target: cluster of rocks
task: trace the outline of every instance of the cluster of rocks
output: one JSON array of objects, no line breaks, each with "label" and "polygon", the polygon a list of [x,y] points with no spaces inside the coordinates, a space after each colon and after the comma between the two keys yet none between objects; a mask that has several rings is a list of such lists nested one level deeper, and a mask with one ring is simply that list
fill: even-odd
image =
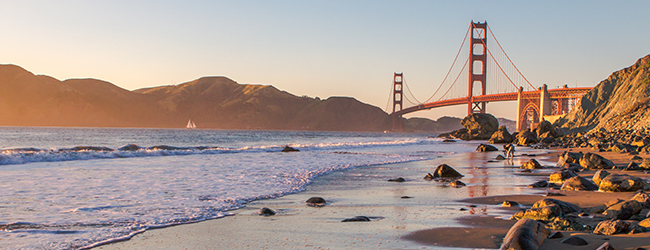
[{"label": "cluster of rocks", "polygon": [[[551,198],[546,198],[538,201],[530,208],[512,215],[512,220],[520,220],[510,230],[504,241],[502,248],[510,249],[512,244],[523,244],[520,242],[527,242],[524,244],[532,244],[538,246],[533,248],[512,248],[516,249],[535,249],[547,238],[553,238],[564,237],[560,234],[551,234],[551,230],[585,231],[603,235],[630,234],[650,231],[650,195],[640,190],[629,200],[616,199],[599,206],[583,208],[571,203]],[[526,236],[523,240],[516,237],[522,237],[521,233],[522,227],[535,234]]]},{"label": "cluster of rocks", "polygon": [[647,128],[635,130],[628,130],[618,129],[609,131],[604,128],[590,131],[586,133],[577,132],[558,137],[553,141],[537,146],[542,147],[575,148],[587,148],[601,152],[612,152],[627,153],[635,155],[642,152],[646,153],[650,152],[650,128]]}]

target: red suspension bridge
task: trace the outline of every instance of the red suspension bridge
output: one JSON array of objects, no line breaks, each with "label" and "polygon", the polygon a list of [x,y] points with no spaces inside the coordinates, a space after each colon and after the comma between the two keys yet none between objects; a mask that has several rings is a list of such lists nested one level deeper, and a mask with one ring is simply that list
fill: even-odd
[{"label": "red suspension bridge", "polygon": [[[486,112],[486,102],[517,101],[517,131],[521,131],[534,126],[546,118],[548,119],[565,114],[573,108],[579,98],[592,88],[570,88],[566,86],[554,89],[548,89],[546,85],[537,88],[528,81],[510,59],[496,39],[486,22],[482,23],[472,21],[454,61],[442,82],[434,93],[426,101],[421,102],[413,95],[406,82],[402,73],[394,73],[392,91],[393,109],[391,115],[393,119],[393,131],[403,131],[403,115],[419,111],[448,106],[461,105],[468,105],[468,114]],[[469,40],[468,57],[461,68],[456,67],[459,57],[465,48],[465,44]],[[488,47],[488,34],[495,42],[496,46]],[[468,79],[467,86],[459,83],[459,79]],[[440,92],[443,86],[449,86],[444,93]],[[404,100],[412,106],[404,108]],[[488,81],[490,85],[489,94],[487,86]],[[455,76],[453,82],[449,76]]]}]

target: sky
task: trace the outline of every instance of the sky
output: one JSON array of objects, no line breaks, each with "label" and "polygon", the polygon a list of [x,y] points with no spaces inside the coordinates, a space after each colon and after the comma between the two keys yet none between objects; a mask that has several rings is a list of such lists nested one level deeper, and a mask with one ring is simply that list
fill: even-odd
[{"label": "sky", "polygon": [[[333,96],[349,96],[383,109],[387,108],[394,72],[403,72],[414,95],[422,100],[431,95],[445,76],[463,40],[471,21],[486,21],[511,59],[534,86],[594,86],[613,72],[632,65],[636,60],[650,53],[650,33],[647,27],[647,11],[650,7],[650,1],[385,1],[378,0],[279,1],[176,1],[100,0],[58,1],[4,0],[0,2],[0,64],[16,64],[36,74],[48,75],[61,80],[76,78],[94,78],[104,80],[129,90],[187,82],[206,76],[225,76],[239,83],[271,85],[295,95],[325,98]],[[465,117],[467,106],[457,106],[413,113],[408,117],[425,117],[435,119],[442,116]],[[515,118],[516,102],[488,104],[487,111],[498,117]]]}]

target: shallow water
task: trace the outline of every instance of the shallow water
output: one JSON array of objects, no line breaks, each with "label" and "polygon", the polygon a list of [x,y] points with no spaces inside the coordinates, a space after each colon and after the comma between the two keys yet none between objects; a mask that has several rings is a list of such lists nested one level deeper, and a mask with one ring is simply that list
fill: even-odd
[{"label": "shallow water", "polygon": [[[365,166],[433,159],[442,154],[474,151],[473,144],[460,143],[449,144],[425,135],[409,134],[323,132],[194,130],[164,129],[38,128],[23,128],[7,127],[0,129],[0,144],[3,149],[0,156],[0,221],[2,247],[8,249],[31,248],[59,249],[82,248],[126,238],[150,228],[200,221],[226,216],[230,210],[240,208],[252,200],[275,197],[301,191],[318,176],[333,171]],[[280,153],[285,144],[297,148],[300,152]]]}]

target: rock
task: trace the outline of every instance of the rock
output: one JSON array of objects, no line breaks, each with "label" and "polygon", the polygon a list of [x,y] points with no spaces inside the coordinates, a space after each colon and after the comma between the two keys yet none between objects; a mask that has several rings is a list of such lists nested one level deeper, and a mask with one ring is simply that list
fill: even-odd
[{"label": "rock", "polygon": [[576,163],[563,163],[565,164],[561,166],[562,168],[576,172],[579,172],[583,170],[583,167]]},{"label": "rock", "polygon": [[642,161],[643,159],[643,158],[637,155],[634,156],[630,159],[633,161]]},{"label": "rock", "polygon": [[538,249],[539,247],[548,236],[550,232],[543,224],[534,220],[526,219],[521,219],[516,224],[511,227],[505,237],[500,249],[511,249],[515,250],[534,249]]},{"label": "rock", "polygon": [[126,145],[117,149],[120,151],[136,151],[140,149],[140,147],[135,144],[129,144],[127,145]]},{"label": "rock", "polygon": [[596,227],[593,232],[595,234],[612,235],[620,233],[627,231],[630,224],[624,221],[620,220],[606,220],[608,221],[603,221],[599,223]]},{"label": "rock", "polygon": [[489,143],[493,144],[498,143],[511,143],[514,141],[514,137],[509,133],[506,126],[500,126],[497,130],[497,131],[493,133],[489,140]]},{"label": "rock", "polygon": [[566,244],[575,246],[579,246],[588,245],[588,242],[582,238],[581,238],[577,236],[572,236],[570,237],[565,239],[561,241],[562,244]]},{"label": "rock", "polygon": [[494,159],[499,160],[505,160],[506,159],[503,155],[499,155]]},{"label": "rock", "polygon": [[581,153],[577,153],[573,152],[565,151],[559,158],[556,166],[559,167],[563,166],[566,163],[572,163],[579,164],[579,162],[580,158],[584,155]]},{"label": "rock", "polygon": [[636,201],[624,201],[626,202],[621,202],[611,206],[607,208],[607,209],[603,214],[610,219],[615,219],[626,220],[635,215],[639,213],[642,209],[642,204]]},{"label": "rock", "polygon": [[561,190],[572,191],[593,191],[598,190],[598,186],[597,186],[592,182],[584,178],[579,176],[575,176],[565,181],[561,188]]},{"label": "rock", "polygon": [[585,153],[580,159],[580,165],[585,168],[588,169],[610,169],[615,166],[614,165],[611,161],[597,154],[591,153]]},{"label": "rock", "polygon": [[555,137],[559,135],[557,131],[549,121],[544,120],[536,127],[537,137],[542,138],[543,136],[541,135],[547,134],[543,137]]},{"label": "rock", "polygon": [[402,196],[399,198],[404,199],[410,199],[414,197],[409,196]]},{"label": "rock", "polygon": [[505,200],[502,204],[502,207],[506,207],[519,206],[519,203],[518,203],[514,201]]},{"label": "rock", "polygon": [[341,221],[342,222],[367,222],[371,221],[370,218],[369,218],[365,216],[356,216],[352,218],[348,218]]},{"label": "rock", "polygon": [[580,207],[574,204],[567,202],[555,199],[549,198],[545,198],[543,199],[538,201],[533,204],[532,208],[535,208],[548,206],[553,205],[557,205],[561,208],[562,212],[567,214],[575,212],[580,211]]},{"label": "rock", "polygon": [[401,177],[399,177],[394,179],[390,179],[387,181],[392,182],[403,182],[407,181],[403,178]]},{"label": "rock", "polygon": [[598,170],[594,175],[592,178],[592,180],[596,185],[600,185],[601,180],[607,176],[611,174],[605,170]]},{"label": "rock", "polygon": [[641,221],[640,221],[638,225],[645,228],[650,228],[650,218],[647,218],[645,219]]},{"label": "rock", "polygon": [[549,197],[556,196],[566,196],[565,194],[552,192],[547,192],[545,196]]},{"label": "rock", "polygon": [[528,145],[533,144],[538,142],[537,138],[535,133],[531,132],[530,130],[527,130],[523,132],[518,134],[515,140],[516,141],[518,145]]},{"label": "rock", "polygon": [[538,161],[534,159],[530,159],[529,161],[523,164],[520,168],[521,169],[539,169],[544,168],[539,163]]},{"label": "rock", "polygon": [[476,151],[479,152],[485,152],[498,151],[498,148],[495,147],[491,145],[487,144],[481,144],[477,147]]},{"label": "rock", "polygon": [[546,221],[550,221],[555,218],[563,215],[562,210],[558,204],[554,204],[548,206],[533,208],[523,211],[516,213],[511,217],[511,220],[518,220],[526,218],[528,219]]},{"label": "rock", "polygon": [[631,162],[622,170],[627,171],[634,171],[641,170],[641,168],[638,164],[634,162]]},{"label": "rock", "polygon": [[606,242],[604,243],[595,250],[617,250],[608,242]]},{"label": "rock", "polygon": [[[639,167],[645,170],[650,170],[650,158],[645,158],[641,164],[640,163]],[[650,147],[645,147],[648,148]]]},{"label": "rock", "polygon": [[433,179],[439,179],[441,178],[446,179],[461,178],[464,176],[458,172],[447,164],[442,164],[437,167],[433,175]]},{"label": "rock", "polygon": [[598,190],[606,192],[633,192],[639,190],[643,190],[645,183],[641,178],[625,174],[619,175],[621,174],[611,174],[601,180]]},{"label": "rock", "polygon": [[433,180],[435,179],[433,175],[430,173],[429,173],[423,178],[426,180]]},{"label": "rock", "polygon": [[260,216],[272,216],[276,214],[277,213],[273,210],[269,208],[265,207],[259,210],[261,211],[258,212]]},{"label": "rock", "polygon": [[289,146],[285,146],[283,150],[281,151],[284,152],[299,152],[299,150]]},{"label": "rock", "polygon": [[458,180],[456,180],[451,182],[450,181],[449,186],[458,188],[466,186],[466,184]]},{"label": "rock", "polygon": [[584,230],[584,226],[583,225],[578,223],[574,220],[570,218],[556,217],[551,221],[547,225],[548,228],[553,230],[572,231],[580,231]]},{"label": "rock", "polygon": [[556,231],[552,233],[548,236],[548,239],[550,239],[563,238],[564,236],[561,232],[557,231]]},{"label": "rock", "polygon": [[538,181],[532,184],[528,185],[529,188],[544,188],[548,186],[549,185],[548,181],[544,180],[540,180],[542,181]]},{"label": "rock", "polygon": [[455,140],[450,139],[446,139],[441,142],[447,143],[456,142]]},{"label": "rock", "polygon": [[563,170],[552,173],[550,176],[549,174],[549,182],[554,183],[561,185],[562,184],[567,180],[573,177],[578,176],[574,171],[568,170]]},{"label": "rock", "polygon": [[473,113],[464,118],[461,122],[461,125],[469,131],[470,136],[471,140],[487,140],[491,137],[494,132],[498,130],[498,121],[492,114]]},{"label": "rock", "polygon": [[307,205],[312,206],[319,207],[323,206],[327,203],[326,200],[320,197],[310,197],[306,202]]},{"label": "rock", "polygon": [[644,208],[650,208],[650,196],[649,194],[642,191],[638,192],[629,200],[633,200],[639,202],[642,206]]}]

